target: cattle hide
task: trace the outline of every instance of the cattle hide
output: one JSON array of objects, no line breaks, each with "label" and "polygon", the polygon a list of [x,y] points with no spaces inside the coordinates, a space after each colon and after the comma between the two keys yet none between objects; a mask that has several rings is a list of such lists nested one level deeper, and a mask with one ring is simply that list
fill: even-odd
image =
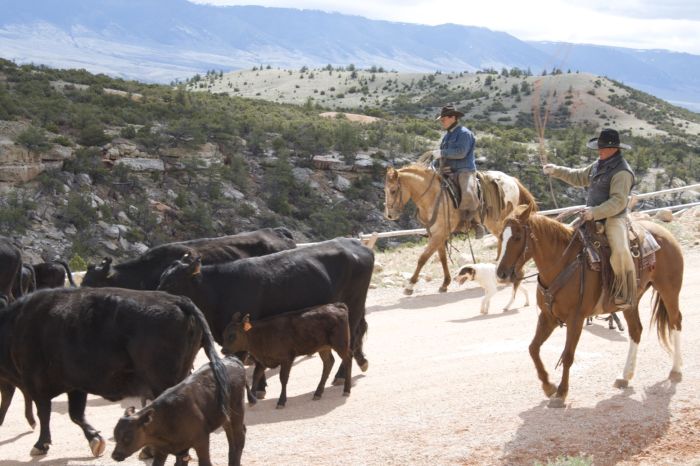
[{"label": "cattle hide", "polygon": [[296,247],[291,234],[285,227],[270,228],[215,238],[205,238],[173,243],[169,243],[153,247],[137,258],[113,266],[111,258],[105,258],[99,266],[89,265],[81,286],[92,287],[105,287],[109,286],[122,288],[155,290],[163,271],[172,263],[187,253],[201,256],[204,264],[212,264],[237,260],[243,258],[259,256]]},{"label": "cattle hide", "polygon": [[114,401],[127,397],[154,398],[184,378],[189,373],[197,351],[203,346],[225,391],[226,383],[209,328],[202,313],[189,299],[155,291],[138,291],[114,288],[82,289],[63,288],[36,291],[0,311],[0,377],[23,389],[35,402],[41,428],[39,439],[32,451],[33,455],[46,454],[51,442],[49,423],[51,399],[62,393],[67,393],[71,420],[81,427],[96,457],[104,451],[105,442],[85,419],[84,412],[88,392]]}]

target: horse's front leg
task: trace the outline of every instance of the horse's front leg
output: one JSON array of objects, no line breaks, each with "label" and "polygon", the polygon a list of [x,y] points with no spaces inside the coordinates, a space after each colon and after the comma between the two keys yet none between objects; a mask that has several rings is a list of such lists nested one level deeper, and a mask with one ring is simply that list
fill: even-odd
[{"label": "horse's front leg", "polygon": [[584,319],[582,316],[573,316],[567,320],[567,333],[565,347],[560,359],[563,366],[562,377],[556,392],[550,399],[548,406],[551,408],[560,408],[564,407],[566,398],[568,394],[569,382],[569,374],[571,365],[573,364],[575,351],[582,331]]},{"label": "horse's front leg", "polygon": [[434,236],[429,239],[428,244],[420,256],[415,270],[412,276],[406,284],[404,290],[404,295],[411,295],[413,292],[413,286],[417,283],[420,272],[427,261],[434,253],[437,248],[437,244],[434,240]]},{"label": "horse's front leg", "polygon": [[542,388],[546,396],[549,397],[556,391],[556,386],[550,383],[547,373],[540,357],[540,349],[542,345],[549,337],[558,324],[548,311],[540,311],[536,332],[529,347],[529,353],[535,365],[539,378],[542,383]]},{"label": "horse's front leg", "polygon": [[448,267],[446,249],[446,244],[443,242],[437,249],[443,270],[443,282],[440,288],[439,287],[439,292],[446,292],[448,287],[451,282],[451,277],[450,272]]},{"label": "horse's front leg", "polygon": [[627,358],[621,375],[614,381],[614,387],[619,388],[624,388],[628,387],[630,381],[634,375],[636,367],[637,354],[643,328],[639,315],[638,307],[634,306],[623,310],[623,314],[628,327],[628,333],[630,337]]}]

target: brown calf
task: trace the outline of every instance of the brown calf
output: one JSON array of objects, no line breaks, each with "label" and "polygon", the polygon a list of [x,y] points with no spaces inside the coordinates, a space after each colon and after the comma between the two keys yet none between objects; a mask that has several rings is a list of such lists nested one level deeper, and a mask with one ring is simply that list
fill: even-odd
[{"label": "brown calf", "polygon": [[[122,461],[142,447],[149,445],[154,449],[153,466],[162,466],[168,454],[178,455],[178,464],[186,464],[182,457],[190,447],[195,449],[200,466],[210,466],[209,445],[209,434],[223,425],[229,445],[229,465],[240,465],[242,451],[244,447],[246,430],[244,423],[243,391],[246,387],[244,367],[237,358],[228,357],[222,359],[229,381],[228,420],[222,411],[215,379],[210,364],[204,365],[181,382],[162,393],[153,402],[136,413],[133,407],[128,408],[115,427],[114,436],[116,444],[112,457],[115,461]],[[248,402],[254,403],[249,393]]]},{"label": "brown calf", "polygon": [[252,386],[255,387],[264,374],[264,369],[280,366],[280,378],[282,389],[276,408],[284,408],[287,399],[286,387],[293,362],[296,356],[313,354],[318,352],[323,362],[323,370],[320,382],[314,394],[314,400],[320,399],[326,382],[334,362],[331,349],[340,356],[346,370],[344,382],[344,396],[349,396],[351,388],[351,366],[350,334],[347,307],[343,302],[312,307],[252,322],[247,314],[242,319],[240,313],[234,314],[231,322],[223,332],[224,351],[231,353],[247,351],[256,361]]}]

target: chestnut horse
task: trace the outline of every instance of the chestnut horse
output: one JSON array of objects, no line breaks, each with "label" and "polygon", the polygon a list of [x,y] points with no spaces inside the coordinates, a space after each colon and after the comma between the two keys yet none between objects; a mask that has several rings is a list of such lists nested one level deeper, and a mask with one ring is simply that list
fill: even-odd
[{"label": "chestnut horse", "polygon": [[[426,165],[414,164],[400,169],[388,168],[385,179],[385,218],[397,221],[406,203],[411,199],[418,209],[418,219],[427,229],[429,238],[427,246],[420,256],[415,271],[405,286],[404,293],[410,295],[422,269],[427,260],[437,251],[442,265],[444,277],[439,292],[445,292],[451,281],[450,272],[448,268],[446,246],[448,240],[459,224],[459,213],[446,192],[441,185],[442,179],[435,169]],[[515,207],[521,204],[529,204],[536,210],[536,204],[533,196],[517,179],[499,171],[488,171],[480,173],[480,177],[491,183],[493,188],[490,192],[497,193],[498,198],[491,196],[485,196],[484,201],[485,205],[483,223],[490,232],[497,236],[500,234],[504,220]],[[514,284],[513,294],[517,289],[517,284]],[[487,200],[493,200],[492,205]]]},{"label": "chestnut horse", "polygon": [[[539,271],[537,301],[540,311],[536,332],[529,349],[545,394],[550,398],[549,407],[563,407],[569,389],[569,372],[585,318],[592,315],[618,310],[603,302],[603,287],[601,273],[590,269],[580,254],[583,248],[580,238],[571,227],[532,212],[530,206],[518,206],[506,221],[501,235],[502,247],[497,270],[500,279],[512,276],[519,257],[531,255]],[[638,221],[641,225],[653,235],[660,247],[655,253],[656,265],[641,271],[636,304],[623,309],[630,339],[627,358],[621,375],[613,384],[619,388],[627,387],[634,374],[638,347],[642,330],[638,309],[639,299],[649,287],[653,287],[655,294],[652,311],[652,324],[656,322],[657,334],[664,347],[672,354],[673,362],[669,379],[680,381],[682,363],[680,351],[682,316],[678,305],[683,273],[683,258],[680,245],[668,230],[650,221]],[[563,364],[563,373],[558,387],[551,383],[540,357],[540,347],[560,323],[566,324],[566,343],[559,362]],[[547,301],[545,294],[549,295],[553,300]]]}]

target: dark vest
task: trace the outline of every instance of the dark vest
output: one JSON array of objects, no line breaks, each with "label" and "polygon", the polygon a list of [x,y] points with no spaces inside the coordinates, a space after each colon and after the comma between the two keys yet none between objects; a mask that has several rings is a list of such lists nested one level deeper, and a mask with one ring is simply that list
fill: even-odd
[{"label": "dark vest", "polygon": [[614,175],[623,170],[629,172],[633,178],[633,186],[635,182],[634,173],[629,165],[620,152],[619,153],[604,161],[599,160],[592,168],[589,174],[589,184],[586,205],[593,207],[600,205],[610,198],[610,189],[611,181]]}]

